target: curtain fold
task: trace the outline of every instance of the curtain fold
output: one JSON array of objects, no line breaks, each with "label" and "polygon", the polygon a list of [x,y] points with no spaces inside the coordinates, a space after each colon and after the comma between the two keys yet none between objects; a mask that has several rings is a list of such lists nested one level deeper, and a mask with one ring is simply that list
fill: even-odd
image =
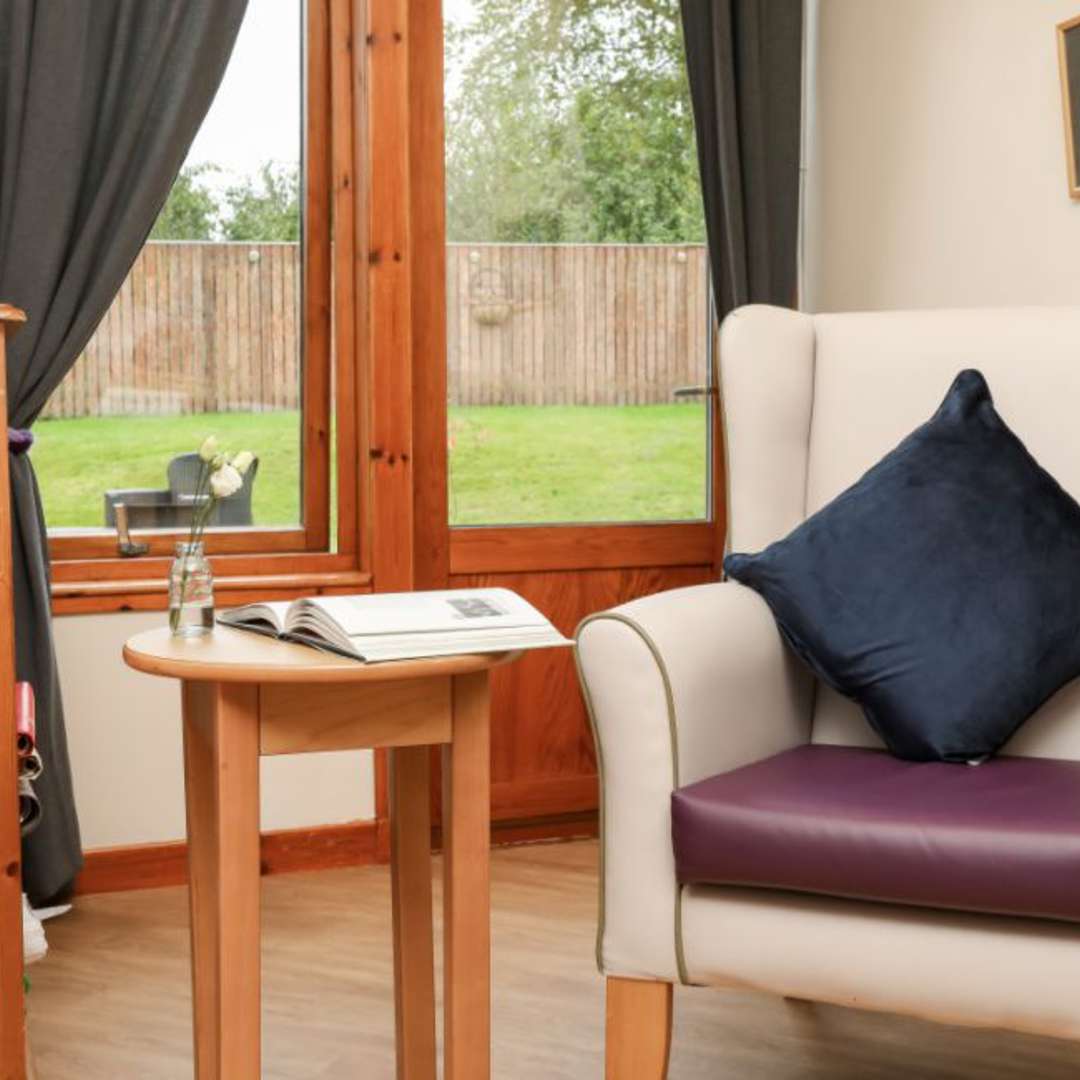
[{"label": "curtain fold", "polygon": [[696,133],[715,300],[720,319],[738,305],[756,302],[793,306],[797,299],[801,128],[803,0],[680,0]]},{"label": "curtain fold", "polygon": [[[11,426],[28,429],[85,346],[118,291],[148,235],[221,80],[248,0],[5,0],[0,26],[0,298],[26,310],[28,323],[9,348],[6,373]],[[43,807],[42,825],[25,841],[24,888],[39,903],[68,889],[82,863],[50,615],[48,562],[42,505],[30,454],[10,452],[17,677],[35,684],[38,736],[46,771],[36,784]]]}]

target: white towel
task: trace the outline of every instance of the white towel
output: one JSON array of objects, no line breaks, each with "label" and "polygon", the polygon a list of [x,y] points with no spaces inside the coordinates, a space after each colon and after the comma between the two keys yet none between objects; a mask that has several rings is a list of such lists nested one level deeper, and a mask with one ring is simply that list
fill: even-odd
[{"label": "white towel", "polygon": [[23,894],[23,928],[24,962],[28,965],[42,959],[47,955],[48,947],[45,932],[42,924],[32,910],[25,894]]}]

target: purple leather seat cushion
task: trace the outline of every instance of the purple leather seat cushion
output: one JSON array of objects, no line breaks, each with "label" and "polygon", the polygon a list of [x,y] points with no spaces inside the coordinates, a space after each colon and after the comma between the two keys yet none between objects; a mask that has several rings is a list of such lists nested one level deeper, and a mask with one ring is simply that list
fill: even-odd
[{"label": "purple leather seat cushion", "polygon": [[1035,758],[997,757],[977,766],[903,761],[877,750],[813,745],[800,747],[676,790],[672,795],[673,838],[678,879],[682,882],[753,886],[950,909],[1080,921],[1080,762]]}]

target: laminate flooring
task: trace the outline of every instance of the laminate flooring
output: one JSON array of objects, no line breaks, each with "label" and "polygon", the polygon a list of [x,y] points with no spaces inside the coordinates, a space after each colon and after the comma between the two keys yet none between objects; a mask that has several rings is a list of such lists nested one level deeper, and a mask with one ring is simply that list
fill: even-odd
[{"label": "laminate flooring", "polygon": [[[30,1029],[37,1080],[177,1080],[192,1077],[186,889],[171,888],[79,898],[74,913],[48,924],[51,955],[31,969]],[[263,1076],[275,1080],[392,1080],[394,1074],[389,872],[385,866],[266,877],[263,882]],[[746,992],[678,989],[670,1080],[1063,1080],[1080,1078],[1080,1045],[1020,1035],[953,1028],[891,1016],[785,1001]],[[493,855],[493,1073],[498,1080],[580,1080],[603,1077],[603,983],[594,966],[598,850],[594,840],[497,849]]]}]

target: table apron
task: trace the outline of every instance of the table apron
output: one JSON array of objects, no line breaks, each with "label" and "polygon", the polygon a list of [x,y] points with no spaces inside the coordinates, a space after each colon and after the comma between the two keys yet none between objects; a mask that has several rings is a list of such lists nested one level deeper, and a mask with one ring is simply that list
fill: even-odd
[{"label": "table apron", "polygon": [[383,747],[440,744],[451,742],[452,724],[451,676],[364,683],[264,683],[259,686],[260,753],[265,756],[273,755]]}]

